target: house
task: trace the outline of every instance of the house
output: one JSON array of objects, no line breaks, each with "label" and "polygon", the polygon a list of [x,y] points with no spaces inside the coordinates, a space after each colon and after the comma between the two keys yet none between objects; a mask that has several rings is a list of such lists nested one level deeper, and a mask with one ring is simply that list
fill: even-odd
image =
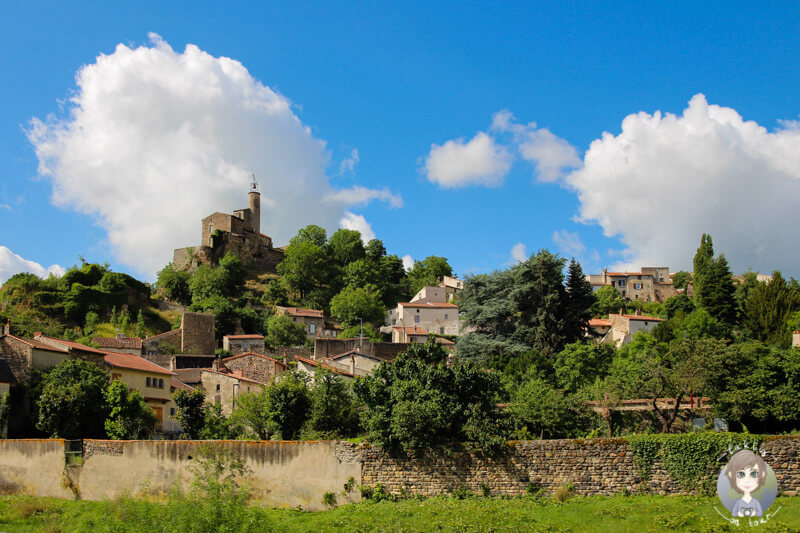
[{"label": "house", "polygon": [[605,337],[611,329],[611,321],[607,319],[597,318],[591,318],[588,322],[587,336],[592,337],[599,340]]},{"label": "house", "polygon": [[463,290],[463,281],[459,280],[456,278],[449,276],[443,276],[442,280],[439,285],[439,286],[444,288],[446,293],[446,302],[452,302],[460,291]]},{"label": "house", "polygon": [[358,352],[378,358],[384,361],[391,361],[395,359],[398,354],[406,350],[412,343],[373,342],[369,339],[365,337],[357,337],[355,338],[315,338],[314,347],[313,360],[318,360],[330,357],[353,350],[357,350]]},{"label": "house", "polygon": [[423,343],[427,342],[428,336],[428,332],[421,328],[413,326],[404,327],[392,326],[392,343]]},{"label": "house", "polygon": [[296,355],[295,360],[297,364],[297,370],[305,373],[312,377],[314,376],[319,368],[326,368],[336,374],[347,380],[352,380],[357,375],[366,375],[367,373],[363,371],[359,373],[350,371],[350,369],[341,364],[332,365],[329,360],[313,360]]},{"label": "house", "polygon": [[207,391],[206,403],[221,405],[222,415],[230,416],[236,405],[238,398],[244,394],[262,392],[267,384],[243,377],[241,369],[229,373],[214,369],[200,369],[199,384]]},{"label": "house", "polygon": [[283,362],[273,358],[258,353],[250,352],[239,354],[221,360],[220,369],[232,373],[240,372],[241,376],[264,384],[271,383],[279,375],[287,370],[287,365]]},{"label": "house", "polygon": [[157,422],[156,430],[166,433],[177,433],[181,430],[178,421],[174,418],[176,406],[172,398],[172,390],[175,373],[157,365],[139,356],[123,352],[108,351],[104,357],[104,361],[109,370],[112,381],[118,379],[127,385],[130,390],[139,390],[147,404],[155,413]]},{"label": "house", "polygon": [[277,306],[276,309],[277,314],[287,316],[294,322],[303,325],[307,338],[314,338],[323,335],[323,331],[326,331],[324,314],[322,310],[317,310],[293,307],[287,307]]},{"label": "house", "polygon": [[250,352],[264,354],[265,351],[264,336],[257,334],[245,334],[243,335],[227,335],[223,337],[223,350],[227,351],[234,355]]},{"label": "house", "polygon": [[385,360],[368,354],[361,353],[357,350],[352,350],[340,354],[323,359],[323,362],[333,367],[348,371],[353,375],[369,374],[381,364]]},{"label": "house", "polygon": [[609,314],[609,320],[611,328],[609,332],[602,338],[601,343],[614,343],[618,348],[631,341],[632,337],[637,333],[642,332],[651,332],[660,323],[665,321],[660,318],[638,315]]},{"label": "house", "polygon": [[[34,341],[58,349],[66,350],[73,359],[83,359],[93,363],[102,368],[103,368],[103,359],[105,352],[101,350],[73,341],[55,338],[43,335],[40,333],[34,333]],[[61,360],[59,360],[48,366],[54,366]]]},{"label": "house", "polygon": [[599,275],[588,275],[587,279],[591,285],[594,292],[603,286],[609,285],[615,288],[625,298],[633,300],[662,302],[669,298],[678,294],[672,283],[668,267],[642,267],[640,272],[609,272],[604,268]]},{"label": "house", "polygon": [[388,310],[386,321],[386,326],[415,327],[423,330],[429,333],[455,335],[459,335],[458,305],[450,303],[423,299],[404,303],[398,303],[397,308]]},{"label": "house", "polygon": [[152,336],[142,340],[142,356],[162,367],[169,367],[172,354],[183,354],[210,355],[214,354],[216,349],[215,330],[215,318],[213,314],[190,312],[184,312],[181,318],[181,324],[179,328],[158,335]]},{"label": "house", "polygon": [[127,353],[135,355],[142,355],[142,339],[138,337],[127,337],[123,334],[117,334],[118,336],[109,338],[105,337],[93,337],[91,340],[92,343],[97,345],[101,350],[109,350],[122,353]]},{"label": "house", "polygon": [[[0,357],[0,406],[3,410],[7,409],[10,411],[10,391],[12,386],[16,384],[16,379],[10,368],[4,358]],[[0,438],[7,438],[7,424],[4,423],[2,417],[0,417]]]}]

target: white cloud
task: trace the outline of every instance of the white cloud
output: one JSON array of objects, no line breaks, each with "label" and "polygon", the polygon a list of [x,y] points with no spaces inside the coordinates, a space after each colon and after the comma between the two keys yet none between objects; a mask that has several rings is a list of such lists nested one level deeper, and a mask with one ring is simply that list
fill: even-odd
[{"label": "white cloud", "polygon": [[9,204],[3,203],[1,204],[0,205],[0,209],[11,210],[12,210],[11,206]]},{"label": "white cloud", "polygon": [[[179,54],[158,36],[150,34],[152,45],[133,49],[120,44],[112,54],[99,56],[95,63],[82,67],[76,75],[77,88],[68,103],[68,115],[62,118],[32,119],[28,134],[39,159],[39,172],[53,181],[52,203],[92,216],[108,233],[108,240],[116,259],[149,276],[172,259],[172,248],[197,245],[200,239],[200,219],[216,211],[229,212],[246,206],[250,172],[254,172],[262,190],[262,228],[279,245],[288,241],[298,228],[312,223],[333,229],[347,210],[348,198],[336,203],[324,199],[335,193],[325,173],[331,159],[324,142],[314,136],[293,112],[290,100],[254,79],[242,64],[230,58],[212,56],[190,44]],[[381,191],[372,197],[398,203]]]},{"label": "white cloud", "polygon": [[577,232],[570,232],[566,230],[558,230],[553,233],[552,239],[561,254],[571,257],[579,257],[586,249]]},{"label": "white cloud", "polygon": [[415,262],[411,255],[406,254],[402,258],[402,263],[405,270],[408,271],[412,268],[413,268]]},{"label": "white cloud", "polygon": [[512,247],[511,252],[512,263],[518,263],[526,261],[528,259],[527,248],[525,244],[521,243],[517,243]]},{"label": "white cloud", "polygon": [[51,273],[57,276],[61,276],[65,273],[65,269],[59,265],[55,264],[46,268],[39,264],[33,261],[25,259],[13,252],[7,247],[0,245],[0,285],[17,273],[25,272],[29,272],[45,279]]},{"label": "white cloud", "polygon": [[514,157],[505,147],[495,143],[494,139],[484,132],[478,132],[466,145],[462,139],[450,140],[441,146],[432,143],[430,152],[425,162],[425,167],[428,180],[446,188],[454,188],[469,185],[499,186],[510,168]]},{"label": "white cloud", "polygon": [[339,170],[339,174],[342,175],[347,171],[353,173],[356,167],[360,160],[359,154],[357,149],[353,149],[349,157],[345,158],[340,164]]},{"label": "white cloud", "polygon": [[380,200],[388,203],[392,208],[398,208],[403,206],[403,202],[402,197],[394,194],[386,188],[379,190],[371,189],[361,186],[355,186],[349,189],[344,189],[332,192],[325,196],[325,200],[331,202],[337,202],[346,205],[362,205],[370,202],[374,200]]},{"label": "white cloud", "polygon": [[523,159],[535,165],[539,182],[553,182],[562,177],[566,171],[581,166],[581,160],[576,149],[565,140],[555,135],[546,128],[538,128],[534,121],[526,125],[515,123],[513,115],[507,110],[501,110],[493,115],[491,130],[493,131],[512,134],[513,141]]},{"label": "white cloud", "polygon": [[351,212],[346,212],[344,217],[339,221],[341,228],[359,231],[361,234],[361,238],[364,244],[375,238],[375,234],[370,225],[363,216],[355,214]]},{"label": "white cloud", "polygon": [[606,236],[619,236],[627,247],[623,252],[624,262],[618,267],[669,266],[674,269],[689,267],[703,232],[712,234],[716,253],[724,253],[736,272],[749,268],[767,272],[779,267],[795,275],[800,273],[800,257],[792,231],[800,225],[797,201],[800,196],[800,127],[791,121],[781,123],[781,128],[772,132],[752,121],[745,121],[734,109],[708,104],[704,96],[698,93],[680,116],[662,112],[632,114],[624,118],[620,135],[605,133],[592,143],[584,158],[584,166],[567,177],[566,182],[577,191],[580,202],[579,215],[583,221],[600,223]]}]

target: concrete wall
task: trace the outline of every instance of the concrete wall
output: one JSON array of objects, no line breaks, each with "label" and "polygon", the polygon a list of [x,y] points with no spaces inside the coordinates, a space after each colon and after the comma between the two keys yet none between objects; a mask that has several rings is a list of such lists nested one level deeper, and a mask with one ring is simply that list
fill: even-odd
[{"label": "concrete wall", "polygon": [[[352,455],[348,443],[326,442],[289,442],[220,441],[224,447],[233,449],[245,459],[253,474],[249,482],[255,500],[274,507],[301,507],[305,509],[323,510],[322,497],[325,492],[341,493],[343,486],[351,475],[357,482],[361,477],[361,466],[356,455]],[[89,500],[111,499],[126,492],[135,494],[147,486],[147,492],[154,494],[166,493],[176,482],[187,486],[191,479],[189,466],[198,463],[201,441],[89,441],[84,443],[84,463],[77,480],[81,498]]]},{"label": "concrete wall", "polygon": [[65,444],[63,440],[27,439],[18,440],[0,440],[0,494],[26,494],[38,496],[72,499],[74,495],[69,488],[61,485],[65,470]]}]

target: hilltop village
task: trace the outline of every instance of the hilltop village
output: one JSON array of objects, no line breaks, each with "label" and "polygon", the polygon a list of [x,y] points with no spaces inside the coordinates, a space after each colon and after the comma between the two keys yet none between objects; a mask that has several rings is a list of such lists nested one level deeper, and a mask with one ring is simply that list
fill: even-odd
[{"label": "hilltop village", "polygon": [[[79,437],[84,429],[63,426],[64,406],[58,403],[49,416],[41,397],[50,391],[42,385],[62,365],[85,361],[107,374],[108,383],[122,383],[126,399],[140,405],[135,425],[109,431],[108,420],[90,433],[120,438],[181,437],[214,436],[213,423],[226,427],[215,435],[295,438],[304,431],[309,435],[356,435],[378,422],[358,418],[376,397],[364,387],[388,384],[386,372],[402,356],[422,352],[456,370],[461,363],[495,372],[494,402],[510,402],[515,407],[496,416],[515,416],[516,435],[575,435],[604,428],[607,434],[650,425],[669,432],[698,418],[694,402],[686,406],[686,397],[704,396],[706,418],[712,413],[712,381],[688,391],[679,379],[662,386],[643,373],[647,388],[629,382],[619,358],[635,357],[643,343],[661,343],[666,354],[688,339],[700,341],[761,339],[776,346],[800,345],[800,334],[793,334],[800,309],[791,301],[782,326],[759,332],[756,295],[780,284],[793,296],[798,283],[753,273],[732,277],[722,256],[715,258],[710,238],[704,235],[693,272],[670,272],[669,267],[643,267],[638,271],[585,274],[579,265],[544,251],[507,270],[458,279],[443,257],[430,256],[406,272],[399,257],[389,254],[378,239],[363,243],[357,231],[339,230],[329,237],[317,226],[302,228],[287,246],[275,247],[271,237],[261,232],[260,193],[254,181],[248,193],[248,207],[229,213],[216,212],[201,220],[200,246],[175,249],[172,263],[159,272],[157,285],[150,287],[101,265],[83,264],[60,277],[43,280],[26,273],[12,277],[1,290],[3,323],[0,333],[0,396],[3,400],[3,435],[16,436],[55,434]],[[252,397],[268,397],[291,382],[302,389],[306,399],[287,407],[299,421],[292,429],[277,422],[262,431],[243,411]],[[333,418],[313,427],[315,394],[321,379],[342,382],[341,399],[322,398]],[[534,387],[537,395],[554,395],[552,408],[569,409],[546,426],[531,414],[525,387]],[[646,407],[640,421],[623,414],[625,402]],[[605,388],[618,398],[614,406],[605,405],[597,391]],[[734,417],[715,411],[718,420],[735,423]],[[193,415],[201,420],[198,427],[186,427]],[[50,402],[59,402],[56,381]]]}]

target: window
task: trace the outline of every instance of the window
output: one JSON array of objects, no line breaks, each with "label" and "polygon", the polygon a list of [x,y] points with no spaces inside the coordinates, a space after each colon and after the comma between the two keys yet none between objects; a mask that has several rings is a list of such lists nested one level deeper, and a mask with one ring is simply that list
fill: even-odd
[{"label": "window", "polygon": [[218,384],[216,386],[216,391],[220,391],[221,390],[221,386],[222,385]]},{"label": "window", "polygon": [[396,319],[392,319],[392,325],[396,325]]},{"label": "window", "polygon": [[643,288],[643,284],[641,283],[634,283],[634,289],[639,290]]},{"label": "window", "polygon": [[618,286],[621,287],[625,287],[626,283],[626,280],[619,280],[618,282]]},{"label": "window", "polygon": [[244,340],[243,343],[243,347],[244,349],[248,349],[249,345],[248,341],[246,340]]},{"label": "window", "polygon": [[170,416],[174,417],[175,413],[175,408],[170,408]]},{"label": "window", "polygon": [[163,379],[159,379],[158,382],[158,387],[162,389],[164,388],[164,381]]},{"label": "window", "polygon": [[444,319],[447,320],[448,320],[448,314],[446,314],[448,313],[444,314]]},{"label": "window", "polygon": [[297,322],[297,318],[295,317],[293,317],[293,321],[296,322]]},{"label": "window", "polygon": [[312,324],[309,324],[309,333],[311,334],[315,334],[316,332],[316,326],[314,323],[310,323]]},{"label": "window", "polygon": [[445,328],[444,327],[440,327],[440,334],[444,334],[445,330]]},{"label": "window", "polygon": [[415,323],[419,323],[420,321],[420,317],[421,316],[417,315],[413,318],[415,318]]},{"label": "window", "polygon": [[146,377],[146,387],[151,387],[151,379],[150,377]]}]

